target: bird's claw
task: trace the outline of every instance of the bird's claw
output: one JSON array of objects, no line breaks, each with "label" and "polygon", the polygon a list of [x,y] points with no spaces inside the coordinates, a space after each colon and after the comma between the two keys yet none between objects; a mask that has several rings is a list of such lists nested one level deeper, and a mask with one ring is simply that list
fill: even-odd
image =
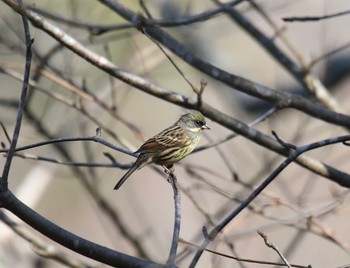
[{"label": "bird's claw", "polygon": [[170,167],[164,166],[163,166],[165,174],[170,175],[173,173],[174,173],[175,170],[174,170],[173,166],[168,166]]}]

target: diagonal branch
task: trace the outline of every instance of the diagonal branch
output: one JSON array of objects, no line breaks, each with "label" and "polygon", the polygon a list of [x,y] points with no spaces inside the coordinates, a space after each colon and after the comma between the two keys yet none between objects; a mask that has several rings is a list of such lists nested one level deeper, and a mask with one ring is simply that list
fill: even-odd
[{"label": "diagonal branch", "polygon": [[[306,68],[300,67],[277,46],[273,40],[274,39],[269,38],[262,32],[241,13],[234,8],[230,8],[225,10],[229,17],[237,23],[254,39],[290,73],[294,76],[294,78],[310,92],[317,97],[320,102],[336,112],[342,112],[337,101],[329,92],[324,86],[320,80],[316,77]],[[224,5],[218,0],[211,0],[220,6]]]},{"label": "diagonal branch", "polygon": [[209,244],[210,242],[214,240],[221,231],[253,201],[273,180],[291,163],[302,154],[308,151],[312,150],[329,145],[339,143],[343,143],[350,140],[350,135],[346,135],[315,142],[307,145],[295,147],[295,150],[292,151],[286,160],[285,160],[252,192],[250,193],[248,197],[244,200],[216,226],[212,230],[207,237],[205,237],[200,249],[197,251],[189,267],[194,268],[201,256],[204,250]]},{"label": "diagonal branch", "polygon": [[[262,85],[253,82],[225,71],[214,65],[199,58],[193,54],[174,38],[161,29],[148,24],[148,19],[134,12],[115,1],[107,0],[97,0],[111,9],[129,22],[134,24],[137,29],[141,29],[150,36],[166,47],[190,65],[215,79],[216,79],[233,88],[247,94],[279,105],[283,107],[289,107],[304,112],[309,115],[323,120],[333,124],[337,124],[346,127],[350,127],[350,117],[343,114],[332,111],[303,97],[290,93],[278,91]],[[310,83],[311,86],[319,85],[319,80],[309,74],[305,76],[294,63],[289,60],[289,58],[284,57],[282,61],[288,60],[288,68],[298,68],[290,72],[300,75],[301,80],[304,76],[305,83]],[[224,11],[228,11],[232,9],[226,7]],[[278,56],[283,56],[280,52]]]},{"label": "diagonal branch", "polygon": [[82,238],[60,227],[42,216],[24,204],[19,200],[8,190],[5,192],[0,192],[0,201],[5,209],[7,209],[33,228],[44,235],[63,246],[73,251],[81,254],[89,258],[114,267],[150,267],[154,268],[161,267],[165,267],[163,265],[130,256],[97,244]]}]

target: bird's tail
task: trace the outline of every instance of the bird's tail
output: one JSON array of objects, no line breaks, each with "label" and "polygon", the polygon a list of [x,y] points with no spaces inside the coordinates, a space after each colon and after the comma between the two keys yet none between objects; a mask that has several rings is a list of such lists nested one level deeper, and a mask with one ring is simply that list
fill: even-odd
[{"label": "bird's tail", "polygon": [[140,163],[138,162],[141,162],[137,160],[134,164],[124,175],[118,182],[115,186],[114,189],[114,190],[118,190],[131,174],[135,171],[140,167]]}]

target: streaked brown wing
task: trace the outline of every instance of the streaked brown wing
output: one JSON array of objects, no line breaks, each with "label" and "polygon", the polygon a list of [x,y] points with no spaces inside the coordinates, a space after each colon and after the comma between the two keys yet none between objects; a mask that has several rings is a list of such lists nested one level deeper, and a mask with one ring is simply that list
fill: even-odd
[{"label": "streaked brown wing", "polygon": [[155,152],[162,151],[166,149],[180,147],[184,144],[185,140],[184,133],[182,129],[176,124],[174,124],[174,125],[164,130],[158,134],[146,141],[136,152],[137,153],[150,153]]}]

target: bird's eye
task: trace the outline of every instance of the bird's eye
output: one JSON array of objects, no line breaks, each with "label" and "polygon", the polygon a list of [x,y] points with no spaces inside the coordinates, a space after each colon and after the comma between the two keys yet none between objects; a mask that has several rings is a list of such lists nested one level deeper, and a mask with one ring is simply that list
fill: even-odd
[{"label": "bird's eye", "polygon": [[204,125],[203,122],[202,122],[198,120],[195,121],[196,125],[200,127]]}]

